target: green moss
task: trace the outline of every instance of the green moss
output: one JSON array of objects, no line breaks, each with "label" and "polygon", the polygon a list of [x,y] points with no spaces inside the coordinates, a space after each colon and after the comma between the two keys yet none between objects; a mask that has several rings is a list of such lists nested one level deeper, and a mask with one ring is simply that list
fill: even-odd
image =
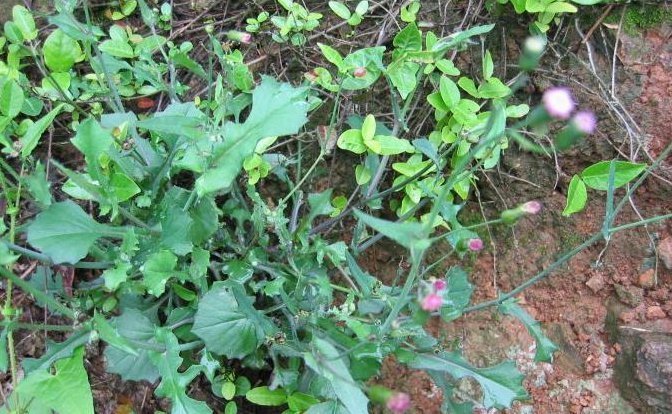
[{"label": "green moss", "polygon": [[[667,7],[663,5],[650,5],[634,5],[628,7],[623,18],[623,29],[626,33],[633,34],[649,28],[657,26],[666,22],[672,22],[672,7]],[[605,19],[605,23],[618,24],[621,18],[621,13],[618,8]]]}]

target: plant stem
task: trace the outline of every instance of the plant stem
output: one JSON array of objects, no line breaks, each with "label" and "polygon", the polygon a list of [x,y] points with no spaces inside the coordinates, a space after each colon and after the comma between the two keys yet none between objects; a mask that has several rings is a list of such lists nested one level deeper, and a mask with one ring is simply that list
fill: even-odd
[{"label": "plant stem", "polygon": [[[49,307],[56,311],[73,320],[77,319],[76,313],[66,306],[57,301],[52,297],[37,289],[34,286],[17,276],[12,272],[3,267],[0,267],[0,275],[12,282],[20,288],[33,296],[39,301],[44,303]],[[7,290],[7,296],[10,297],[10,290]]]},{"label": "plant stem", "polygon": [[[53,265],[53,261],[46,255],[2,240],[0,240],[0,243],[5,244],[9,250],[10,250],[41,262],[47,265]],[[87,262],[83,261],[74,264],[73,267],[85,269],[107,269],[114,266],[114,262]]]},{"label": "plant stem", "polygon": [[33,323],[28,323],[9,321],[0,321],[0,327],[4,327],[12,329],[24,329],[33,331],[37,331],[39,330],[69,332],[76,330],[76,328],[72,326],[68,325],[56,325]]}]

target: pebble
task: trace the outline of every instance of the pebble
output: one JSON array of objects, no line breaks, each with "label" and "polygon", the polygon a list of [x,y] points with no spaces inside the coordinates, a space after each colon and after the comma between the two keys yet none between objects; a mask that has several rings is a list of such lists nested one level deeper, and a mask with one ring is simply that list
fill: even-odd
[{"label": "pebble", "polygon": [[640,287],[645,288],[650,288],[654,286],[655,282],[655,271],[654,269],[650,269],[639,275],[638,279],[638,283]]},{"label": "pebble", "polygon": [[660,306],[651,306],[647,308],[646,313],[646,318],[652,320],[665,318],[666,316],[665,312],[663,310]]},{"label": "pebble", "polygon": [[658,248],[658,254],[661,260],[667,269],[672,269],[672,236],[664,239],[659,243]]},{"label": "pebble", "polygon": [[594,292],[592,293],[596,293],[604,288],[605,284],[604,278],[603,278],[601,274],[597,274],[593,276],[586,282],[586,286],[587,286]]}]

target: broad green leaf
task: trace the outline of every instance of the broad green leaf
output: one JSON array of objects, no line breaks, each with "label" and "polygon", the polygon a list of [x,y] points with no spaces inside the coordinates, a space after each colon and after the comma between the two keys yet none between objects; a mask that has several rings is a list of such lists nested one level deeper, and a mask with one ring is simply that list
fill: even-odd
[{"label": "broad green leaf", "polygon": [[393,44],[395,48],[407,51],[418,51],[422,49],[422,35],[420,31],[415,23],[410,23],[396,35],[393,40]]},{"label": "broad green leaf", "polygon": [[587,200],[587,193],[586,186],[582,179],[578,175],[574,175],[571,180],[569,186],[567,195],[566,206],[562,213],[565,216],[569,216],[584,209]]},{"label": "broad green leaf", "polygon": [[156,366],[161,376],[161,381],[155,391],[155,394],[159,397],[165,397],[170,399],[172,404],[171,414],[211,414],[212,411],[205,402],[195,400],[189,397],[186,393],[188,386],[202,370],[201,365],[192,365],[184,371],[181,370],[183,360],[180,356],[179,345],[177,338],[172,332],[167,329],[159,329],[157,332],[157,339],[165,345],[166,350],[163,352],[151,352],[150,357],[152,361]]},{"label": "broad green leaf", "polygon": [[[94,414],[93,399],[86,371],[83,363],[84,347],[79,346],[71,358],[56,361],[54,373],[44,370],[34,372],[23,380],[15,392],[19,395],[22,401],[31,401],[31,412],[40,412],[40,410],[53,410],[60,414]],[[9,401],[15,401],[10,396]]]},{"label": "broad green leaf", "polygon": [[383,54],[386,48],[381,46],[379,47],[372,47],[360,49],[346,56],[343,62],[343,71],[350,73],[356,69],[362,67],[366,69],[366,74],[362,77],[347,76],[342,83],[343,90],[358,90],[368,88],[376,82],[383,72]]},{"label": "broad green leaf", "polygon": [[68,72],[82,56],[82,51],[77,41],[66,34],[61,29],[57,29],[49,35],[45,41],[43,47],[43,52],[46,66],[53,72]]},{"label": "broad green leaf", "polygon": [[430,243],[425,227],[419,223],[403,222],[393,222],[377,218],[366,214],[360,211],[355,211],[355,215],[365,224],[371,227],[382,234],[398,243],[402,246],[412,251],[422,251],[429,247]]},{"label": "broad green leaf", "polygon": [[100,160],[101,155],[106,154],[114,142],[114,138],[107,130],[102,128],[98,122],[92,118],[88,118],[81,123],[78,127],[75,137],[71,139],[72,144],[84,155],[89,174],[95,179],[100,179],[102,174]]},{"label": "broad green leaf", "polygon": [[462,311],[469,303],[474,289],[472,284],[469,283],[467,274],[461,267],[451,267],[446,274],[447,288],[444,294],[444,305],[441,310],[441,317],[446,321],[453,320],[462,315]]},{"label": "broad green leaf", "polygon": [[364,142],[362,135],[361,130],[357,129],[351,129],[342,133],[339,137],[337,141],[337,146],[342,149],[352,152],[356,154],[361,154],[367,151],[367,147]]},{"label": "broad green leaf", "polygon": [[177,264],[177,258],[171,251],[163,250],[149,256],[140,269],[144,277],[144,285],[149,293],[157,297],[163,294],[166,283],[171,277],[175,275],[175,268]]},{"label": "broad green leaf", "polygon": [[227,123],[222,132],[223,142],[216,144],[213,149],[212,164],[215,166],[196,180],[196,190],[200,196],[220,190],[228,188],[241,170],[244,160],[253,153],[257,144],[262,138],[295,134],[307,121],[308,104],[306,101],[307,87],[295,88],[288,84],[282,84],[269,77],[263,77],[262,82],[252,93],[252,109],[244,124]]},{"label": "broad green leaf", "polygon": [[260,386],[262,387],[257,387],[250,390],[244,395],[246,399],[254,404],[262,406],[281,406],[287,404],[287,396],[284,390],[280,388],[271,391],[267,386]]},{"label": "broad green leaf", "polygon": [[515,105],[507,106],[505,110],[507,118],[520,118],[528,114],[530,109],[528,105],[526,104],[518,104],[520,105]]},{"label": "broad green leaf", "polygon": [[490,77],[486,82],[481,84],[478,89],[478,93],[481,98],[491,99],[498,98],[502,98],[508,96],[511,92],[510,88],[503,83],[498,78]]},{"label": "broad green leaf", "polygon": [[122,202],[127,200],[137,194],[141,191],[137,184],[129,177],[124,174],[116,172],[110,177],[110,185],[114,191],[117,201]]},{"label": "broad green leaf", "polygon": [[405,152],[412,153],[416,151],[409,141],[405,139],[401,139],[393,136],[382,135],[378,135],[374,137],[373,141],[379,144],[376,153],[382,155],[395,155],[400,154]]},{"label": "broad green leaf", "polygon": [[370,114],[365,117],[361,130],[362,140],[367,141],[373,139],[376,131],[376,121],[373,115]]},{"label": "broad green leaf", "polygon": [[403,59],[399,59],[388,66],[387,73],[392,83],[397,89],[404,100],[408,97],[411,92],[416,88],[417,82],[416,74],[420,67],[419,63],[410,62]]},{"label": "broad green leaf", "polygon": [[452,60],[444,59],[442,59],[436,62],[436,66],[443,74],[451,76],[459,76],[460,72],[458,68],[456,68]]},{"label": "broad green leaf", "polygon": [[469,78],[462,76],[464,77],[459,78],[457,82],[459,86],[473,97],[476,98],[481,98],[481,97],[477,89],[473,80]]},{"label": "broad green leaf", "polygon": [[[114,347],[107,346],[104,353],[107,364],[107,371],[111,373],[119,374],[124,381],[140,381],[145,380],[151,383],[156,381],[160,375],[156,368],[150,360],[149,355],[151,351],[143,348],[137,348],[137,355],[130,354]],[[156,345],[155,333],[156,327],[149,318],[137,309],[130,308],[126,308],[120,316],[113,319],[112,326],[120,335],[128,340],[148,343],[151,345]]]},{"label": "broad green leaf", "polygon": [[[586,186],[598,190],[607,191],[609,183],[609,173],[611,161],[602,161],[586,168],[582,172],[580,176]],[[640,164],[623,161],[615,161],[614,188],[618,188],[626,184],[634,179],[646,169],[646,164]]]},{"label": "broad green leaf", "polygon": [[319,403],[320,401],[311,395],[299,392],[295,392],[288,397],[287,398],[287,402],[290,409],[296,412],[303,412],[308,409],[312,406]]},{"label": "broad green leaf", "polygon": [[36,219],[28,226],[27,235],[28,242],[33,246],[39,249],[57,264],[62,263],[76,263],[85,257],[93,244],[98,239],[105,236],[114,237],[120,237],[119,231],[111,227],[96,222],[77,205],[72,200],[53,204],[46,210],[38,215]]},{"label": "broad green leaf", "polygon": [[101,52],[106,53],[112,56],[122,58],[134,58],[134,53],[133,48],[129,45],[127,41],[121,40],[111,40],[106,40],[100,43],[99,48]]},{"label": "broad green leaf", "polygon": [[329,1],[328,5],[334,13],[342,19],[346,20],[350,18],[351,17],[351,13],[347,6],[343,3],[338,1]]},{"label": "broad green leaf", "polygon": [[332,391],[347,410],[349,414],[368,414],[368,399],[354,380],[344,360],[345,356],[339,351],[329,342],[318,337],[314,337],[312,341],[313,351],[304,353],[304,359],[309,368],[321,377],[328,381],[332,388]]},{"label": "broad green leaf", "polygon": [[242,358],[254,352],[263,342],[265,338],[265,328],[269,323],[263,315],[253,307],[251,299],[243,294],[235,296],[231,288],[222,283],[216,283],[207,294],[202,297],[199,303],[192,331],[204,341],[208,350],[216,354],[224,355],[228,358]]},{"label": "broad green leaf", "polygon": [[460,100],[460,93],[458,88],[456,84],[452,80],[445,76],[441,76],[440,81],[440,91],[441,97],[447,108],[449,109],[455,106]]},{"label": "broad green leaf", "polygon": [[509,361],[490,367],[482,368],[474,367],[458,354],[445,352],[434,354],[418,354],[407,364],[412,368],[438,372],[444,375],[449,375],[456,379],[471,377],[479,383],[483,391],[483,404],[486,409],[494,407],[510,407],[514,400],[522,400],[528,397],[525,389],[522,384],[524,377],[517,369],[514,363]]},{"label": "broad green leaf", "polygon": [[20,113],[24,103],[25,96],[22,88],[13,79],[9,79],[4,82],[0,91],[0,113],[5,116],[11,118],[15,118]]},{"label": "broad green leaf", "polygon": [[21,364],[26,374],[30,374],[39,371],[48,371],[56,361],[72,357],[76,349],[83,345],[87,344],[92,338],[91,332],[86,329],[79,329],[70,335],[65,341],[58,343],[47,340],[47,351],[39,359],[29,358],[25,358]]},{"label": "broad green leaf", "polygon": [[359,186],[364,185],[368,183],[372,177],[372,173],[366,166],[359,164],[358,164],[355,169],[355,175],[356,181]]},{"label": "broad green leaf", "polygon": [[108,269],[103,272],[102,276],[105,282],[105,287],[111,291],[115,291],[121,284],[127,280],[128,276],[128,272],[131,270],[132,266],[127,263],[121,263],[112,268]]},{"label": "broad green leaf", "polygon": [[318,42],[318,46],[326,59],[337,67],[340,71],[343,65],[343,58],[339,52],[333,48],[327,45]]},{"label": "broad green leaf", "polygon": [[447,107],[442,98],[440,92],[433,92],[427,96],[427,100],[430,105],[436,109],[436,110],[441,111],[445,114],[445,113],[449,112],[450,108]]},{"label": "broad green leaf", "polygon": [[553,362],[553,353],[558,350],[557,346],[551,342],[551,341],[544,333],[539,322],[537,321],[522,308],[518,304],[516,298],[510,298],[502,303],[498,308],[500,312],[506,315],[510,315],[516,318],[522,323],[523,323],[530,334],[534,339],[536,343],[535,361],[542,362]]},{"label": "broad green leaf", "polygon": [[24,40],[23,35],[20,29],[17,24],[12,21],[6,21],[4,25],[4,36],[8,40],[13,44],[21,44]]},{"label": "broad green leaf", "polygon": [[37,32],[34,19],[30,10],[20,5],[15,5],[12,10],[12,15],[13,21],[21,32],[24,39],[28,41],[33,40],[37,37],[38,31]]},{"label": "broad green leaf", "polygon": [[579,10],[575,6],[570,3],[566,2],[554,2],[547,6],[544,11],[546,13],[554,13],[552,14],[561,13],[575,13]]},{"label": "broad green leaf", "polygon": [[477,103],[469,99],[461,99],[458,104],[451,108],[453,115],[458,122],[462,124],[467,124],[473,122],[477,120],[476,112],[479,112],[480,107]]},{"label": "broad green leaf", "polygon": [[188,213],[184,211],[180,206],[172,205],[166,211],[161,221],[161,246],[166,248],[178,255],[182,256],[192,251],[193,247],[190,235],[193,220]]},{"label": "broad green leaf", "polygon": [[357,5],[355,9],[355,14],[362,16],[367,13],[369,8],[369,4],[368,0],[361,0]]},{"label": "broad green leaf", "polygon": [[38,144],[42,135],[53,122],[56,117],[64,108],[65,104],[59,104],[43,117],[31,125],[21,139],[21,157],[25,158],[29,156]]}]

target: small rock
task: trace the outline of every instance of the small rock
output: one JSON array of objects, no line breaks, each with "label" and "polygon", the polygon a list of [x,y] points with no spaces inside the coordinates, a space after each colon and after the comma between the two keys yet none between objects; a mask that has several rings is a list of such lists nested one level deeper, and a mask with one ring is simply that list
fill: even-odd
[{"label": "small rock", "polygon": [[616,293],[619,299],[624,303],[630,306],[634,307],[638,305],[642,302],[644,294],[643,289],[635,286],[625,286],[616,284],[615,287]]},{"label": "small rock", "polygon": [[605,281],[601,274],[596,274],[591,277],[586,283],[587,286],[595,293],[603,289],[605,285]]},{"label": "small rock", "polygon": [[646,318],[650,320],[661,319],[666,317],[666,315],[662,308],[659,306],[651,306],[647,308],[646,314]]},{"label": "small rock", "polygon": [[658,246],[658,254],[661,260],[667,269],[672,269],[672,237],[667,237],[660,242]]},{"label": "small rock", "polygon": [[652,268],[643,273],[639,275],[638,279],[638,283],[640,287],[645,288],[650,288],[654,286],[655,282],[655,270]]},{"label": "small rock", "polygon": [[634,311],[630,310],[629,311],[625,311],[620,314],[619,317],[620,320],[626,323],[632,322],[635,319],[636,315]]}]

